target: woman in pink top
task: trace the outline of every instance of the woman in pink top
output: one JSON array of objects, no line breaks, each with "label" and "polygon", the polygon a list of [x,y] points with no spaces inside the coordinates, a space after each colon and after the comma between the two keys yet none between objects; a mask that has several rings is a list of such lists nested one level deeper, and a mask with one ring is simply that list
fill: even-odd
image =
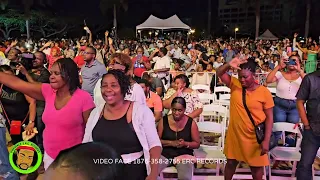
[{"label": "woman in pink top", "polygon": [[10,75],[0,72],[0,82],[8,87],[21,92],[35,99],[45,101],[45,109],[43,115],[43,120],[45,127],[43,134],[44,147],[45,151],[44,160],[44,166],[46,170],[56,157],[60,151],[74,146],[81,143],[84,135],[85,124],[92,110],[95,106],[91,97],[88,93],[80,89],[80,85],[77,66],[73,60],[69,59],[60,59],[55,62],[50,70],[51,75],[50,78],[50,84],[30,83],[24,81],[12,75]]}]

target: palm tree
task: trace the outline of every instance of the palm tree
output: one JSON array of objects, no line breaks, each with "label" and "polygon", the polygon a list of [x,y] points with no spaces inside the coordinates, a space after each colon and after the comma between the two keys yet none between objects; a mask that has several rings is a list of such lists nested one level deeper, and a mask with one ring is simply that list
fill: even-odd
[{"label": "palm tree", "polygon": [[260,21],[260,0],[247,0],[246,4],[247,4],[252,7],[253,5],[255,8],[256,25],[255,30],[255,38],[257,39],[259,37]]},{"label": "palm tree", "polygon": [[308,36],[309,31],[310,19],[311,4],[311,0],[306,0],[306,9],[307,11],[305,25],[305,38],[309,37]]},{"label": "palm tree", "polygon": [[24,6],[24,11],[26,18],[26,23],[27,35],[27,39],[31,38],[30,37],[30,28],[29,21],[31,17],[31,12],[30,14],[31,8],[35,3],[42,5],[41,6],[51,5],[52,3],[52,1],[50,0],[22,0],[23,8]]},{"label": "palm tree", "polygon": [[105,14],[108,10],[112,8],[113,10],[113,25],[116,31],[117,27],[117,8],[120,7],[122,7],[126,12],[128,9],[128,4],[127,0],[100,0],[100,9],[103,14]]},{"label": "palm tree", "polygon": [[256,1],[255,5],[255,9],[256,23],[255,38],[256,40],[259,36],[260,22],[260,0],[254,0]]},{"label": "palm tree", "polygon": [[211,17],[212,15],[211,12],[212,14],[211,9],[212,9],[211,6],[211,0],[208,0],[208,28],[207,26],[208,35],[212,34],[211,33]]}]

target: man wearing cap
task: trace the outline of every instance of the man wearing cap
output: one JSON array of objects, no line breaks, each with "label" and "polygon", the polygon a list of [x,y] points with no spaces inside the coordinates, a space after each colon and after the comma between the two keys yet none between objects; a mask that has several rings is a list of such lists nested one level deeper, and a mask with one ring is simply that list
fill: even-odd
[{"label": "man wearing cap", "polygon": [[17,159],[16,164],[20,169],[25,170],[27,170],[32,167],[31,166],[33,162],[35,153],[35,149],[33,147],[29,146],[18,146],[16,150],[17,150]]}]

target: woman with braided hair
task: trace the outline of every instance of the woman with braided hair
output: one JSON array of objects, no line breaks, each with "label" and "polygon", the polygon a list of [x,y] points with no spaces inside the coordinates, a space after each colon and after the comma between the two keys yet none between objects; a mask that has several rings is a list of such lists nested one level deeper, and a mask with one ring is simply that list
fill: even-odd
[{"label": "woman with braided hair", "polygon": [[[257,64],[253,59],[240,59],[236,57],[229,62],[217,69],[217,74],[224,84],[225,84],[231,89],[230,110],[230,121],[226,138],[226,144],[224,150],[224,152],[227,158],[227,162],[225,170],[225,180],[231,180],[235,172],[237,166],[239,162],[246,162],[250,167],[252,174],[254,180],[262,180],[263,174],[263,167],[269,164],[267,153],[269,149],[269,144],[272,131],[273,119],[273,111],[274,103],[270,91],[265,87],[256,83],[254,78]],[[257,138],[255,132],[255,127],[251,121],[243,103],[243,93],[245,93],[245,101],[250,113],[253,118],[255,125],[265,122],[265,138],[261,144],[257,143]],[[238,69],[238,79],[230,76],[227,72],[231,67],[237,69]]]}]

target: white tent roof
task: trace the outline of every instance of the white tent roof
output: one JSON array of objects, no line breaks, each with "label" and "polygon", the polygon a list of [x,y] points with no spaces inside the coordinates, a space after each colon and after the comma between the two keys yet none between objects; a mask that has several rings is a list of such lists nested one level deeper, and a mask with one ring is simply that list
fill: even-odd
[{"label": "white tent roof", "polygon": [[190,27],[181,21],[177,15],[173,15],[173,16],[169,18],[164,20],[165,23],[164,26],[166,29],[190,29]]},{"label": "white tent roof", "polygon": [[278,38],[272,34],[270,30],[268,28],[262,35],[258,37],[258,39],[267,40],[278,40]]},{"label": "white tent roof", "polygon": [[137,26],[136,29],[162,29],[161,26],[163,24],[163,20],[156,17],[152,15],[150,15],[148,19],[143,23]]},{"label": "white tent roof", "polygon": [[177,15],[173,15],[172,17],[165,19],[164,20],[156,17],[152,15],[150,15],[148,19],[143,23],[137,26],[136,29],[162,29],[160,30],[169,29],[190,29],[190,27],[182,22],[178,17]]}]

